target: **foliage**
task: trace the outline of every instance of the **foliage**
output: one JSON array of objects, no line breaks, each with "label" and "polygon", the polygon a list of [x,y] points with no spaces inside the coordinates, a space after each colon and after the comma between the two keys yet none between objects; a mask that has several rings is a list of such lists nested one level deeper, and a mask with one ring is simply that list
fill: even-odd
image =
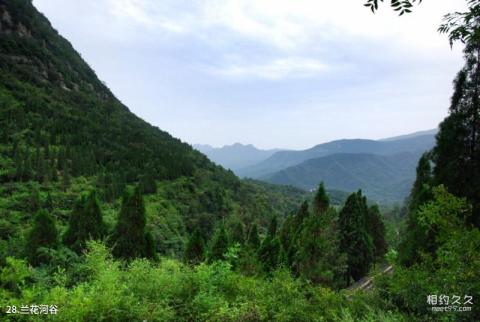
[{"label": "foliage", "polygon": [[105,223],[103,222],[103,218],[99,203],[96,197],[96,193],[93,191],[87,196],[81,196],[77,202],[70,216],[69,225],[67,230],[63,237],[63,243],[79,253],[85,249],[86,241],[90,239],[101,239],[106,236],[107,229]]},{"label": "foliage", "polygon": [[119,215],[117,224],[112,238],[113,250],[113,254],[117,257],[128,259],[131,259],[139,257],[151,258],[155,257],[154,246],[151,240],[151,235],[147,233],[146,228],[145,208],[143,198],[139,187],[136,187],[133,193],[126,191],[122,201],[122,206]]},{"label": "foliage", "polygon": [[52,217],[47,211],[43,210],[39,210],[36,216],[35,215],[33,226],[28,235],[27,239],[27,243],[28,247],[26,247],[27,256],[31,264],[37,265],[43,262],[44,258],[38,253],[41,248],[55,248],[58,244],[58,234],[56,226],[55,221]]}]

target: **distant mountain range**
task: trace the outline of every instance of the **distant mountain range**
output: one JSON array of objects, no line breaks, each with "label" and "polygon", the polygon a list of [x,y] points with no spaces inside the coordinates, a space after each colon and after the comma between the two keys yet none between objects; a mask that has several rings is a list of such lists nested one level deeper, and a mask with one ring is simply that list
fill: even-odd
[{"label": "distant mountain range", "polygon": [[[324,181],[328,189],[351,192],[362,189],[369,198],[383,203],[402,202],[408,194],[415,178],[415,169],[421,154],[433,148],[437,131],[433,129],[379,140],[353,139],[343,139],[317,145],[309,149],[296,151],[288,150],[259,150],[250,145],[235,144],[218,149],[207,146],[193,146],[209,157],[212,161],[231,169],[239,176],[253,178],[276,184],[290,185],[307,190],[315,189],[321,181]],[[241,167],[247,163],[251,165]]]},{"label": "distant mountain range", "polygon": [[301,163],[307,160],[321,157],[337,153],[352,153],[350,154],[363,153],[381,155],[386,155],[409,151],[411,152],[418,151],[425,151],[431,149],[435,142],[435,138],[433,134],[424,134],[397,140],[389,139],[380,141],[360,139],[347,139],[339,140],[317,145],[307,150],[295,151],[279,151],[263,161],[255,165],[238,170],[237,174],[242,177],[261,178],[274,174],[276,172]]},{"label": "distant mountain range", "polygon": [[268,158],[281,149],[264,150],[258,149],[252,145],[245,145],[238,143],[234,143],[236,144],[223,146],[222,148],[215,148],[209,145],[195,144],[193,147],[204,154],[212,161],[222,166],[235,172],[239,171],[240,169],[252,166]]},{"label": "distant mountain range", "polygon": [[323,157],[308,160],[299,164],[277,172],[262,179],[268,182],[277,184],[290,185],[308,190],[316,188],[322,180],[328,188],[343,191],[354,191],[361,189],[369,198],[382,203],[390,203],[403,200],[408,194],[415,177],[415,167],[422,152],[406,152],[390,155],[385,155],[342,153],[333,154]]}]

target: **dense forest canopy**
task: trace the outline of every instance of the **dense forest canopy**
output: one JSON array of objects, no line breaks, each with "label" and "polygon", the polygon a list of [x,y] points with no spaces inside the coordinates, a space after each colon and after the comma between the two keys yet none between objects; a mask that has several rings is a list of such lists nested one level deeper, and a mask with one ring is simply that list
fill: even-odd
[{"label": "dense forest canopy", "polygon": [[[470,12],[451,15],[443,32],[448,32],[451,40],[465,42],[465,65],[455,80],[449,116],[441,124],[434,149],[422,156],[417,167],[416,180],[405,206],[386,209],[370,202],[361,190],[345,194],[333,193],[320,181],[313,194],[291,187],[238,179],[233,173],[213,164],[202,154],[131,113],[96,76],[66,39],[60,36],[28,0],[1,0],[0,6],[0,303],[5,321],[32,321],[32,316],[63,321],[389,321],[474,321],[480,319],[477,302],[480,295],[480,247],[479,216],[480,194],[479,127],[479,82],[478,1],[468,1]],[[434,312],[431,299],[435,296],[461,297],[466,312]],[[391,5],[401,13],[408,13],[414,1],[392,1]],[[50,306],[46,314],[36,314],[37,305]],[[366,4],[375,12],[379,2],[372,0]]]}]

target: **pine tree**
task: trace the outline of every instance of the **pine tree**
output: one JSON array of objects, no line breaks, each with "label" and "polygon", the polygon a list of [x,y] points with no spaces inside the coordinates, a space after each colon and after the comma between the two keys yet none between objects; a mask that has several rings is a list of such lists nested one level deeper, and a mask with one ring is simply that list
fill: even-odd
[{"label": "pine tree", "polygon": [[198,264],[202,262],[205,258],[205,244],[200,230],[196,229],[191,236],[186,246],[184,257],[185,261],[190,264]]},{"label": "pine tree", "polygon": [[79,198],[71,214],[68,228],[63,237],[63,242],[73,250],[80,252],[84,250],[88,240],[93,239],[95,240],[104,238],[106,234],[106,226],[103,219],[99,203],[98,202],[95,191],[93,191],[87,196],[83,196]]},{"label": "pine tree", "polygon": [[371,237],[373,244],[374,248],[373,255],[375,261],[383,258],[387,251],[387,243],[385,237],[385,225],[382,218],[380,211],[377,205],[373,205],[368,209],[367,230]]},{"label": "pine tree", "polygon": [[295,246],[296,250],[294,254],[294,273],[314,283],[320,284],[331,287],[337,287],[342,286],[342,277],[345,272],[346,256],[340,252],[339,237],[338,231],[336,227],[337,219],[337,215],[335,209],[327,209],[322,211],[322,217],[315,214],[310,215],[303,226]]},{"label": "pine tree", "polygon": [[139,257],[148,257],[152,255],[151,241],[146,231],[146,216],[144,203],[140,187],[136,187],[132,195],[127,190],[124,194],[122,204],[117,223],[112,239],[113,243],[113,248],[112,252],[114,256],[126,259],[131,259]]},{"label": "pine tree", "polygon": [[44,262],[45,260],[38,252],[39,248],[43,247],[46,248],[56,248],[57,244],[58,233],[56,227],[54,218],[46,211],[42,209],[38,211],[37,215],[35,217],[32,229],[31,229],[27,238],[26,251],[29,260],[32,265],[38,265]]},{"label": "pine tree", "polygon": [[258,248],[257,256],[259,261],[263,267],[265,272],[270,272],[274,270],[278,266],[280,258],[281,246],[280,242],[277,236],[277,218],[273,217],[268,228],[268,232],[259,249]]},{"label": "pine tree", "polygon": [[450,114],[441,124],[433,154],[435,185],[444,184],[448,191],[460,197],[465,197],[473,206],[473,216],[468,220],[472,224],[480,228],[480,45],[478,45],[476,36],[471,39],[464,50],[466,62],[465,66],[458,74],[454,82],[454,93],[451,99]]},{"label": "pine tree", "polygon": [[406,228],[399,246],[399,262],[406,266],[412,265],[420,260],[420,254],[426,245],[432,243],[427,241],[428,237],[419,226],[417,218],[417,212],[420,206],[433,199],[433,195],[432,191],[433,185],[433,181],[431,165],[431,156],[429,153],[425,153],[420,159],[416,171],[416,178],[412,190],[408,199],[408,211],[406,223]]},{"label": "pine tree", "polygon": [[212,239],[208,257],[208,261],[211,262],[218,260],[222,260],[225,259],[224,256],[227,253],[229,245],[229,241],[227,233],[225,228],[222,223],[217,229]]},{"label": "pine tree", "polygon": [[318,214],[322,213],[328,209],[329,205],[330,202],[325,190],[324,184],[325,183],[321,182],[314,198],[313,203],[313,209],[314,213],[318,215]]},{"label": "pine tree", "polygon": [[348,286],[351,278],[356,281],[367,274],[371,263],[373,259],[373,243],[370,236],[367,231],[366,226],[366,218],[368,215],[368,209],[360,190],[359,192],[350,195],[340,213],[339,217],[340,251],[346,254],[347,258],[347,269],[345,275],[345,281]]}]

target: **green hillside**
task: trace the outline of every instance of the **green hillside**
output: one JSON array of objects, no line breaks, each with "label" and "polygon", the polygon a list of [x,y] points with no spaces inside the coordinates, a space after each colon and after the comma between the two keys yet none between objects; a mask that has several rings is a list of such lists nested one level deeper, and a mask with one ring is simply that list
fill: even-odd
[{"label": "green hillside", "polygon": [[264,227],[271,216],[283,214],[298,206],[303,199],[301,191],[293,195],[290,191],[274,190],[264,186],[240,181],[233,173],[211,163],[205,156],[186,144],[137,117],[124,106],[96,76],[94,72],[66,40],[53,29],[48,20],[35,9],[29,0],[0,1],[0,209],[4,226],[13,227],[4,238],[1,250],[3,259],[6,253],[19,255],[23,237],[30,226],[36,208],[29,201],[44,203],[49,197],[53,200],[55,216],[62,230],[65,226],[76,199],[83,193],[96,189],[111,231],[116,221],[115,214],[120,206],[120,199],[126,187],[140,183],[147,194],[147,224],[151,229],[158,253],[181,256],[185,240],[192,229],[201,223],[205,237],[209,237],[219,220],[239,219],[249,226],[254,222]]},{"label": "green hillside", "polygon": [[318,182],[323,181],[329,188],[347,191],[354,191],[360,189],[371,199],[381,203],[403,202],[408,195],[415,179],[415,167],[420,157],[418,153],[405,152],[397,154],[384,156],[371,154],[334,154],[320,158],[311,159],[275,173],[262,179],[272,183],[290,185],[309,190],[316,188]]}]

